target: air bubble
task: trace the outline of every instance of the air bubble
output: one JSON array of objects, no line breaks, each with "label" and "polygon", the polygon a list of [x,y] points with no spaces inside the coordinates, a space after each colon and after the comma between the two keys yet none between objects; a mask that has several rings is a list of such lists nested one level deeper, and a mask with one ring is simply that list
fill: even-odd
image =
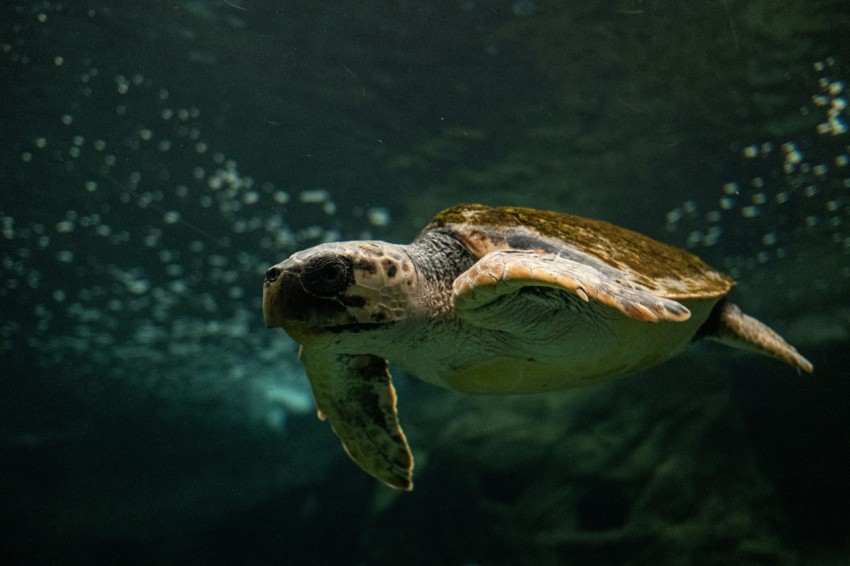
[{"label": "air bubble", "polygon": [[692,248],[694,247],[702,241],[702,233],[699,231],[692,231],[687,235],[686,243],[687,247]]},{"label": "air bubble", "polygon": [[[666,221],[668,224],[672,224],[676,223],[681,220],[682,216],[682,210],[677,208],[668,212],[666,215]],[[369,219],[370,224],[376,225],[372,222],[372,218],[368,215],[375,209],[371,209],[367,212],[367,216]]]},{"label": "air bubble", "polygon": [[311,190],[304,190],[299,193],[299,198],[300,202],[304,203],[317,204],[326,201],[329,197],[329,193],[324,189],[313,189]]},{"label": "air bubble", "polygon": [[69,233],[73,232],[75,226],[73,222],[69,220],[64,220],[57,223],[55,227],[57,233]]},{"label": "air bubble", "polygon": [[759,215],[760,211],[758,207],[754,206],[746,206],[741,208],[741,216],[745,218],[753,218]]},{"label": "air bubble", "polygon": [[722,190],[725,194],[730,195],[738,195],[740,192],[740,187],[738,183],[734,182],[728,182],[723,185]]},{"label": "air bubble", "polygon": [[759,147],[756,145],[750,145],[743,148],[742,153],[744,157],[749,158],[754,158],[758,156],[759,152]]},{"label": "air bubble", "polygon": [[[389,225],[391,220],[391,216],[388,209],[381,207],[372,207],[367,210],[367,218],[370,225],[377,227],[384,227]],[[669,221],[669,212],[668,214],[668,223]]]},{"label": "air bubble", "polygon": [[129,91],[129,87],[130,87],[129,83],[123,75],[119,75],[115,77],[116,89],[119,94],[125,94]]}]

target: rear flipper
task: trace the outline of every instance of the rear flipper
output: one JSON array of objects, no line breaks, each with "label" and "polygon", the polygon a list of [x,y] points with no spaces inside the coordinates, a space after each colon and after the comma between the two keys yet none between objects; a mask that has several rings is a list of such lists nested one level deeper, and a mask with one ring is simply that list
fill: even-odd
[{"label": "rear flipper", "polygon": [[754,351],[777,358],[789,365],[810,374],[813,370],[812,364],[778,334],[766,325],[754,318],[743,313],[740,308],[727,300],[722,300],[715,307],[710,316],[698,333],[698,337],[712,339],[733,347]]}]

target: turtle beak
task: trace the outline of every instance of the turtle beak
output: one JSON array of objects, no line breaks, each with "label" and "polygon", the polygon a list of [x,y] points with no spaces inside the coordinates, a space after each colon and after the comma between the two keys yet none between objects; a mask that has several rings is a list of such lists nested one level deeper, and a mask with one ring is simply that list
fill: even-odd
[{"label": "turtle beak", "polygon": [[285,289],[300,285],[299,278],[286,268],[286,261],[268,268],[264,281],[262,306],[264,319],[267,328],[282,327],[285,319],[284,312],[290,309],[285,309],[284,303],[286,297],[290,295]]},{"label": "turtle beak", "polygon": [[302,266],[291,259],[288,259],[269,268],[264,279],[262,304],[264,320],[267,328],[283,327],[286,329],[292,323],[305,323],[315,320],[315,298],[307,294],[302,284],[301,278]]},{"label": "turtle beak", "polygon": [[269,268],[264,279],[262,305],[264,321],[267,328],[281,327],[301,344],[328,337],[328,325],[350,322],[344,305],[335,299],[318,297],[307,292],[302,282],[302,263],[288,259]]}]

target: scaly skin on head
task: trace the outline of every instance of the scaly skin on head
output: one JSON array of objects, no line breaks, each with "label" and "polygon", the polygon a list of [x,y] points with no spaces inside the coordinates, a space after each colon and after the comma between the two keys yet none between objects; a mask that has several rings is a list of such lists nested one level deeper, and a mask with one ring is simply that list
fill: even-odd
[{"label": "scaly skin on head", "polygon": [[417,277],[414,267],[403,246],[379,242],[367,241],[324,244],[299,252],[268,270],[263,293],[263,311],[267,327],[282,327],[301,344],[307,346],[317,339],[327,340],[327,335],[334,335],[343,329],[366,329],[371,325],[383,325],[398,321],[405,316],[410,294],[416,287]]},{"label": "scaly skin on head", "polygon": [[473,265],[476,260],[457,239],[444,230],[433,230],[407,246],[373,241],[322,244],[295,254],[268,270],[263,295],[264,318],[268,327],[282,327],[304,346],[330,332],[336,334],[342,329],[365,331],[371,325],[387,325],[406,319],[444,317],[450,313],[452,283],[459,274]]}]

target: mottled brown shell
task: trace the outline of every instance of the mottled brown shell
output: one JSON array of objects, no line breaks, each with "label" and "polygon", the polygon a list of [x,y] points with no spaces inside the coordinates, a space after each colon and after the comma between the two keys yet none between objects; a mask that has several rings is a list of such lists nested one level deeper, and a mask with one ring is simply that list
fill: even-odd
[{"label": "mottled brown shell", "polygon": [[424,230],[423,234],[434,229],[445,229],[466,245],[470,252],[479,258],[492,251],[510,249],[539,250],[562,254],[574,260],[599,261],[614,269],[629,282],[643,286],[663,297],[675,299],[720,297],[728,293],[735,283],[730,277],[715,270],[697,257],[679,248],[664,244],[636,232],[605,222],[567,214],[516,207],[490,207],[478,204],[456,206],[440,212]]}]

